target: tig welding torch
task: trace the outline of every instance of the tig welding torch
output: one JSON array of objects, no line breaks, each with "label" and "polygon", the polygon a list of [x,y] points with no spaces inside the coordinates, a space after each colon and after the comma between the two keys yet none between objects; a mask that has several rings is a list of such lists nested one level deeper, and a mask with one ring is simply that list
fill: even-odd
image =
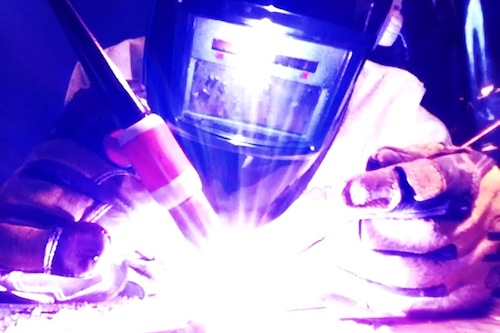
[{"label": "tig welding torch", "polygon": [[[466,142],[461,145],[461,147],[471,147],[482,140],[483,139],[488,135],[496,131],[500,128],[500,120],[496,120],[496,121],[482,130],[473,137],[471,138]],[[486,152],[500,149],[496,146],[487,146],[480,149],[481,151]]]},{"label": "tig welding torch", "polygon": [[484,144],[485,139],[489,137],[500,128],[500,119],[498,119],[475,135],[460,146],[460,147],[465,148],[470,148],[475,149],[484,153],[495,160],[498,166],[500,164],[500,146],[497,139],[495,139],[492,141],[487,141]]},{"label": "tig welding torch", "polygon": [[158,115],[151,112],[146,104],[139,99],[121,73],[105,52],[72,5],[68,0],[47,0],[61,25],[92,85],[100,90],[113,107],[109,112],[115,121],[123,130],[117,138],[121,151],[130,163],[154,198],[163,206],[167,208],[181,230],[190,241],[197,243],[206,235],[207,227],[215,225],[219,219],[202,191],[202,183],[198,174],[188,159],[164,120]]}]

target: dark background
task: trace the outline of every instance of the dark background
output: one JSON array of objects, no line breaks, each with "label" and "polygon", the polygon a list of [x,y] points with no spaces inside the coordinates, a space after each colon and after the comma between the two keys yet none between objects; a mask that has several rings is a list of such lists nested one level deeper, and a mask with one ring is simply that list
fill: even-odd
[{"label": "dark background", "polygon": [[[35,144],[46,138],[55,121],[61,113],[67,84],[76,58],[48,5],[44,0],[1,0],[0,8],[0,185],[23,160]],[[423,101],[424,106],[443,120],[448,126],[459,142],[474,130],[468,129],[464,124],[470,124],[470,115],[461,113],[456,101],[465,79],[457,61],[460,50],[460,41],[454,33],[461,26],[451,9],[451,4],[463,2],[460,0],[404,0],[405,31],[408,47],[406,51],[396,48],[379,53],[379,59],[407,68],[418,76],[429,90]],[[109,46],[127,38],[146,35],[153,0],[72,0],[75,6],[93,33],[104,47]],[[485,0],[483,2],[494,2],[498,0]]]},{"label": "dark background", "polygon": [[[0,184],[19,165],[34,145],[44,139],[61,113],[67,84],[76,61],[76,57],[49,6],[45,0],[1,0],[0,6]],[[146,35],[152,0],[72,0],[75,6],[91,30],[103,46],[109,46],[127,38]]]}]

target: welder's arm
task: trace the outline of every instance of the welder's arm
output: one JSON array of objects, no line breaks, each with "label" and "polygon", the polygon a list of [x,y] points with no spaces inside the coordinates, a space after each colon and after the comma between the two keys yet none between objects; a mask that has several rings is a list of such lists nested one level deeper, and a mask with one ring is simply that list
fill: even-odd
[{"label": "welder's arm", "polygon": [[365,302],[371,307],[384,310],[409,312],[422,311],[462,311],[488,302],[490,296],[500,285],[500,171],[493,160],[481,153],[470,149],[440,144],[429,144],[400,149],[386,147],[379,150],[369,159],[367,172],[351,179],[344,188],[343,197],[345,202],[359,218],[359,239],[362,249],[340,265],[354,276],[366,282],[365,289],[353,294],[358,301]]}]

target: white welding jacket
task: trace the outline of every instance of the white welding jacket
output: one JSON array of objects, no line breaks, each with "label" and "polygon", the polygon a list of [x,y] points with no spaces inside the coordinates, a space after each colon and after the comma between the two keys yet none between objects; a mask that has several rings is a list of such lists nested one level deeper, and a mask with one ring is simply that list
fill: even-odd
[{"label": "white welding jacket", "polygon": [[[340,194],[347,179],[364,171],[368,157],[378,148],[385,146],[405,147],[412,144],[436,142],[450,142],[450,136],[445,126],[437,118],[421,107],[420,102],[425,92],[423,84],[412,74],[397,68],[388,67],[367,61],[356,83],[345,120],[332,146],[303,194],[276,220],[252,232],[232,233],[226,249],[234,255],[241,252],[234,249],[234,245],[251,244],[254,258],[261,252],[261,258],[281,257],[301,252],[312,244],[339,230],[358,233],[349,221],[353,218],[340,202]],[[126,41],[107,49],[107,53],[121,71],[127,80],[142,80],[144,37]],[[149,254],[153,251],[166,251],[164,245],[168,242],[169,236],[155,229],[154,223],[147,223],[143,228],[137,227],[135,236],[143,240],[144,252]],[[85,74],[78,64],[73,74],[67,93],[68,102],[78,90],[90,86]],[[314,271],[311,265],[321,267],[339,254],[323,253],[309,260],[306,266]],[[111,225],[115,226],[117,230],[108,230],[112,238],[120,236],[119,226],[102,221],[105,227]],[[325,284],[335,284],[332,280],[331,272],[324,272]],[[318,288],[323,288],[322,282],[318,282]],[[117,242],[126,246],[126,241]],[[234,260],[240,262],[245,260],[240,258]],[[318,289],[319,294],[326,291]]]}]

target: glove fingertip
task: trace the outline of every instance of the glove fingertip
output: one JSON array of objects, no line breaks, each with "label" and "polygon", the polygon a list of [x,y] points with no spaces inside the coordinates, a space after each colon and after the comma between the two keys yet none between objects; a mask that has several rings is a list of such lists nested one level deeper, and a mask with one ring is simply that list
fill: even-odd
[{"label": "glove fingertip", "polygon": [[57,275],[75,277],[80,276],[92,270],[100,258],[109,246],[110,238],[106,231],[97,224],[82,222],[66,225],[58,240],[54,255],[52,267],[52,273]]},{"label": "glove fingertip", "polygon": [[402,200],[402,195],[398,183],[397,175],[393,169],[383,169],[351,179],[346,185],[342,193],[342,197],[346,206],[354,208],[373,209],[384,212],[394,209]]}]

